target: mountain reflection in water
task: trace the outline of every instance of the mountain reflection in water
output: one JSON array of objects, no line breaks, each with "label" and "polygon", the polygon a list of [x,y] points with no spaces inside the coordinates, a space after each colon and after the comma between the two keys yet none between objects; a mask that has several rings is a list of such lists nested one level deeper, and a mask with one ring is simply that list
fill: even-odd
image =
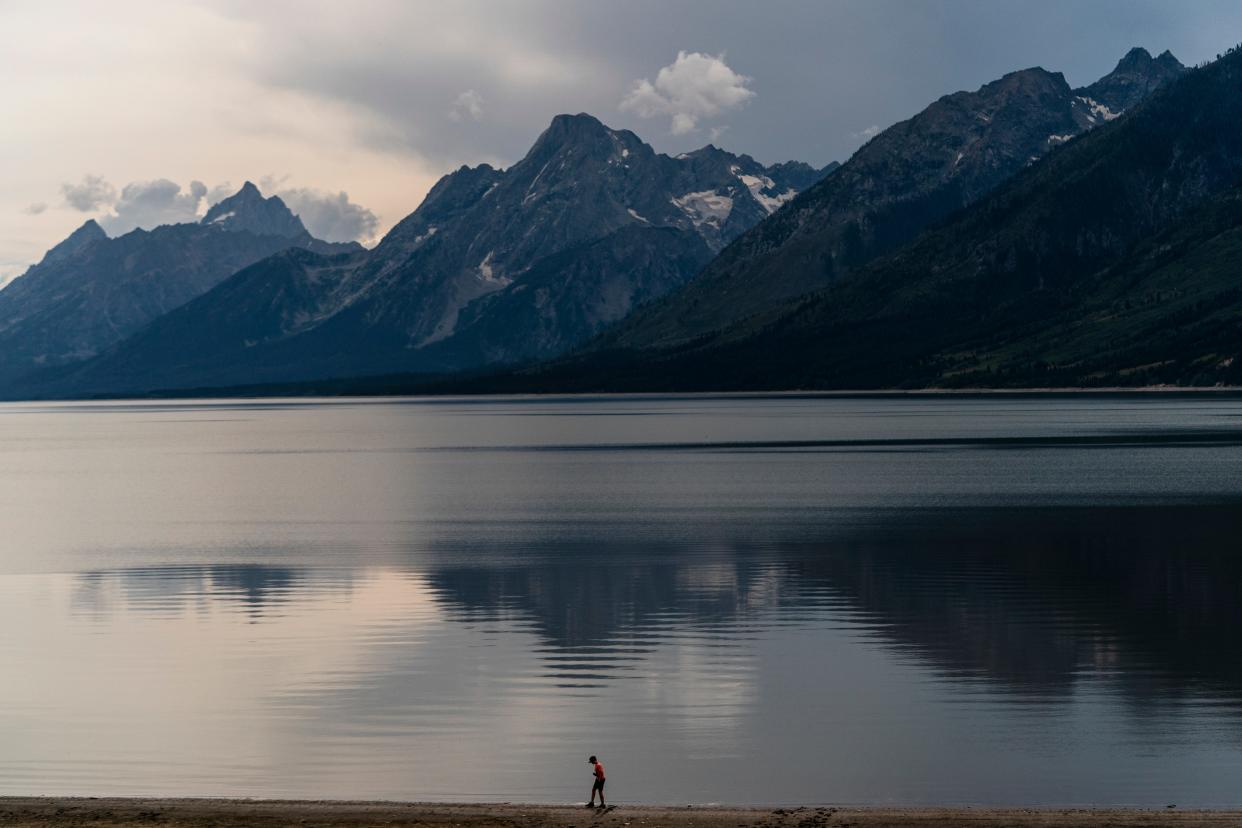
[{"label": "mountain reflection in water", "polygon": [[[419,554],[425,566],[370,570],[252,565],[154,567],[80,573],[72,578],[71,613],[105,626],[127,616],[146,626],[228,625],[230,617],[259,628],[243,649],[278,663],[277,648],[348,652],[347,667],[332,661],[294,670],[263,699],[247,692],[248,669],[228,669],[238,703],[289,716],[299,739],[324,726],[356,751],[402,751],[453,740],[487,751],[494,734],[487,722],[495,710],[530,704],[591,708],[591,739],[625,745],[627,732],[658,744],[657,730],[679,734],[665,760],[692,762],[697,750],[714,750],[713,765],[754,762],[757,736],[778,733],[791,711],[805,711],[795,732],[834,757],[831,724],[816,720],[815,686],[781,687],[768,652],[796,648],[796,662],[809,672],[849,670],[854,690],[831,697],[832,720],[860,719],[882,739],[895,711],[860,690],[894,681],[894,672],[932,691],[933,705],[955,707],[959,726],[1000,728],[1021,737],[1023,707],[1045,717],[1089,703],[1113,705],[1128,724],[1125,739],[1156,753],[1179,742],[1178,729],[1209,727],[1229,745],[1242,744],[1242,659],[1232,643],[1242,623],[1242,562],[1233,541],[1241,509],[1231,504],[1103,508],[891,510],[852,516],[847,530],[824,538],[685,554],[671,544],[546,545],[528,566],[514,564],[504,548],[479,547],[473,562],[454,550]],[[587,739],[576,716],[543,713],[535,753]],[[653,691],[663,710],[653,714]]]}]

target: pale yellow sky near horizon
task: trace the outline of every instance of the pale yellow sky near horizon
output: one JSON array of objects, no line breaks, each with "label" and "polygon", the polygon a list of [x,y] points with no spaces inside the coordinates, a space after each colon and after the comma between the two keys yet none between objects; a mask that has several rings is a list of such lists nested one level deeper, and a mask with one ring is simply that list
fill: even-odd
[{"label": "pale yellow sky near horizon", "polygon": [[255,80],[256,53],[267,47],[263,22],[231,17],[203,4],[126,2],[77,6],[75,25],[64,25],[62,6],[6,3],[0,33],[0,80],[7,92],[7,117],[0,121],[0,144],[6,148],[0,168],[5,185],[0,194],[0,280],[9,281],[88,218],[101,216],[102,210],[78,211],[67,204],[60,188],[88,174],[102,175],[119,190],[127,182],[167,178],[187,188],[192,180],[239,187],[244,179],[283,178],[289,186],[348,192],[350,199],[374,211],[380,219],[378,236],[415,208],[446,167],[401,147],[389,149],[356,139],[359,130],[380,129],[368,112],[337,100]]}]

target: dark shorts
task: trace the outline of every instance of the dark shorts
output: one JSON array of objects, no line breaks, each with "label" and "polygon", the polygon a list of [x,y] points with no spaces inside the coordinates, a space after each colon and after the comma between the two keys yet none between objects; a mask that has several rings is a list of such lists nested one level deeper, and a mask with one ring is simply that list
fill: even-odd
[{"label": "dark shorts", "polygon": [[606,780],[602,779],[596,779],[593,786],[593,791],[602,791],[604,787]]}]

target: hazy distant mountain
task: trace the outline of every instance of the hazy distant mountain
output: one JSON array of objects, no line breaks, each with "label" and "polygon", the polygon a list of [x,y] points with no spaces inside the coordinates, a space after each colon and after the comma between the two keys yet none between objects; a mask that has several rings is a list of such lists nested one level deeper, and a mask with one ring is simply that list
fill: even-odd
[{"label": "hazy distant mountain", "polygon": [[1060,148],[948,222],[899,251],[802,300],[743,321],[689,345],[667,350],[600,354],[557,366],[507,385],[507,389],[701,389],[1135,385],[1169,383],[1193,385],[1242,384],[1242,289],[1237,278],[1242,257],[1242,51],[1234,51],[1215,63],[1187,72],[1127,114]]},{"label": "hazy distant mountain", "polygon": [[[581,342],[628,313],[685,282],[723,246],[828,172],[793,162],[768,167],[711,146],[673,158],[656,152],[630,131],[610,129],[590,115],[558,115],[523,159],[506,170],[464,167],[438,181],[416,211],[396,225],[373,251],[359,256],[336,257],[289,253],[254,265],[74,374],[77,390],[110,390],[283,380],[401,370],[451,370],[555,355]],[[204,218],[208,225],[225,218],[233,208],[222,203]]]},{"label": "hazy distant mountain", "polygon": [[353,249],[358,245],[336,245],[315,240],[278,198],[263,199],[253,184],[247,183],[239,193],[215,205],[201,223],[160,226],[150,231],[138,229],[112,240],[92,219],[49,251],[42,260],[0,291],[0,381],[9,381],[33,370],[86,359],[140,329],[145,324],[206,291],[236,271],[287,247],[298,246],[326,252]]},{"label": "hazy distant mountain", "polygon": [[920,231],[975,201],[1054,148],[1090,128],[1108,121],[1185,70],[1168,51],[1155,60],[1143,49],[1132,49],[1111,73],[1088,87],[1072,90],[1061,75],[1036,68],[1013,72],[974,91],[946,95],[912,118],[891,127],[872,139],[835,172],[737,240],[686,287],[630,319],[601,341],[601,347],[664,347],[684,342],[828,284],[914,238]]}]

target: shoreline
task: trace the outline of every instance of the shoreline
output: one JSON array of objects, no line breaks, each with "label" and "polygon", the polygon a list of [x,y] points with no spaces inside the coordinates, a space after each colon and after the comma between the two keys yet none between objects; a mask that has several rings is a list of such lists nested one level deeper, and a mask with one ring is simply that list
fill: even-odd
[{"label": "shoreline", "polygon": [[1121,808],[814,806],[781,807],[616,805],[603,812],[579,805],[451,803],[370,801],[150,798],[0,797],[0,826],[38,827],[69,826],[73,828],[174,825],[180,828],[239,828],[243,826],[346,826],[350,828],[389,826],[443,826],[447,828],[534,828],[541,825],[562,828],[684,828],[924,828],[928,826],[969,825],[984,828],[1007,826],[1081,826],[1087,828],[1110,826],[1230,826],[1242,824],[1242,810],[1198,810]]},{"label": "shoreline", "polygon": [[257,393],[246,387],[163,392],[159,391],[134,395],[103,395],[79,397],[0,397],[0,405],[47,404],[208,403],[225,401],[322,403],[327,402],[355,404],[364,402],[502,400],[570,401],[628,399],[647,400],[682,399],[881,399],[904,398],[1078,398],[1091,397],[1114,398],[1221,398],[1242,397],[1242,386],[1191,387],[1164,385],[1143,386],[970,388],[933,387],[914,389],[833,389],[628,391],[509,392],[437,392],[431,391],[334,393],[322,391]]}]

